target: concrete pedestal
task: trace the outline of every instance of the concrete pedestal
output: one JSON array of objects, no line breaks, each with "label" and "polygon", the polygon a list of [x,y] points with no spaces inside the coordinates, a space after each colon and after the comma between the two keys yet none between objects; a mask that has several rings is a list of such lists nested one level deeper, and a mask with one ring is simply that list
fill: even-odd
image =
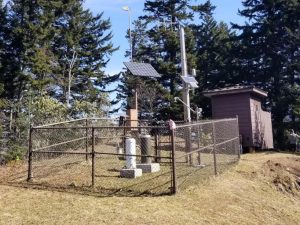
[{"label": "concrete pedestal", "polygon": [[143,173],[152,173],[160,171],[160,164],[158,163],[151,163],[147,164],[138,164],[135,166],[143,171]]},{"label": "concrete pedestal", "polygon": [[142,176],[142,169],[137,168],[135,169],[122,169],[120,172],[120,176],[123,178],[136,178]]}]

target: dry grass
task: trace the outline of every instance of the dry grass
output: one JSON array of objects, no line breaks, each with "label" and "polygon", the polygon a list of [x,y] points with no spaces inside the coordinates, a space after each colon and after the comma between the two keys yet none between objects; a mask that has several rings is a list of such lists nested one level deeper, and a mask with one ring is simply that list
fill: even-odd
[{"label": "dry grass", "polygon": [[[118,156],[97,154],[95,162],[95,186],[91,189],[91,161],[86,161],[85,155],[69,155],[63,154],[59,155],[47,154],[39,154],[35,153],[33,163],[33,179],[29,184],[26,180],[27,176],[27,163],[22,163],[8,166],[0,176],[6,183],[16,186],[31,187],[52,190],[59,190],[101,196],[139,196],[144,195],[158,196],[171,193],[171,164],[170,159],[163,159],[160,165],[160,171],[152,174],[143,174],[143,176],[136,179],[128,179],[120,177],[120,171],[125,165],[125,160],[119,160]],[[182,190],[188,187],[192,184],[197,184],[204,181],[214,174],[213,157],[212,153],[201,153],[201,163],[206,167],[190,166],[186,162],[185,152],[177,152],[176,167],[177,181],[178,187]],[[219,172],[224,171],[232,166],[232,162],[236,161],[237,156],[233,155],[218,154],[217,159],[218,163],[217,167]],[[109,152],[113,153],[116,149],[112,146],[107,144],[98,144],[96,147],[97,152]],[[193,154],[192,159],[194,165],[198,164],[198,154]],[[165,157],[170,157],[170,151],[163,150],[160,154]]]},{"label": "dry grass", "polygon": [[[276,177],[284,178],[294,173],[294,180],[300,171],[299,156],[277,153],[265,153],[261,154],[244,155],[238,165],[221,175],[199,185],[191,187],[175,196],[153,197],[97,197],[61,192],[29,189],[0,185],[0,224],[70,224],[74,225],[80,224],[193,224],[300,224],[300,194],[296,189],[291,192],[285,191],[287,186],[282,189],[278,187]],[[1,168],[2,175],[8,168]]]}]

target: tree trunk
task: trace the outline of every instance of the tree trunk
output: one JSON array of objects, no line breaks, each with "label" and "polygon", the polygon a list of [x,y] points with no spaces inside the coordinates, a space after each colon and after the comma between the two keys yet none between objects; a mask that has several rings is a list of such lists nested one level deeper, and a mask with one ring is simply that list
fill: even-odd
[{"label": "tree trunk", "polygon": [[72,77],[73,79],[72,74],[72,69],[73,69],[78,56],[77,52],[74,49],[73,51],[72,60],[71,58],[68,72],[68,87],[67,91],[66,100],[67,107],[70,107],[70,101],[71,91]]}]

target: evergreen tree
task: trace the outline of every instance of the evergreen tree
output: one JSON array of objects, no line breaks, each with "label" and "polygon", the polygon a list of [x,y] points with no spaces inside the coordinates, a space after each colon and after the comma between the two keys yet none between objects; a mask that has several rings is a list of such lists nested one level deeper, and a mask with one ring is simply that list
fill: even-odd
[{"label": "evergreen tree", "polygon": [[271,0],[267,1],[259,0],[246,0],[242,3],[245,9],[239,13],[248,19],[247,24],[240,26],[235,24],[233,27],[239,30],[240,48],[238,52],[240,69],[241,67],[240,75],[246,84],[254,84],[268,91],[269,97],[267,107],[271,108],[273,116],[273,125],[275,129],[275,139],[279,147],[283,145],[284,126],[283,119],[287,116],[294,118],[292,109],[294,108],[292,99],[299,99],[299,93],[293,91],[295,86],[299,85],[299,25],[300,5],[299,1],[291,0],[284,1],[282,0]]},{"label": "evergreen tree", "polygon": [[[176,104],[174,102],[174,96],[182,96],[179,87],[182,85],[180,77],[181,68],[180,67],[180,51],[179,28],[180,24],[185,26],[188,63],[189,68],[193,68],[195,66],[194,49],[195,48],[192,30],[186,25],[191,22],[193,18],[193,11],[191,8],[191,1],[183,0],[166,0],[162,1],[154,0],[146,0],[144,9],[145,15],[140,17],[133,30],[133,55],[134,61],[144,62],[152,64],[154,67],[162,76],[158,81],[156,85],[151,87],[162,91],[161,85],[164,89],[155,101],[155,112],[151,112],[152,115],[156,115],[157,118],[162,119],[172,118],[178,120],[178,119],[182,120],[183,118],[179,112],[183,109],[182,105]],[[142,38],[136,40],[134,33],[141,34]],[[127,90],[132,90],[132,88],[128,88]]]},{"label": "evergreen tree", "polygon": [[[110,30],[110,21],[102,18],[102,14],[93,16],[91,12],[82,8],[82,0],[41,0],[37,1],[27,0],[10,0],[6,6],[2,7],[4,1],[0,0],[0,103],[1,111],[6,113],[10,112],[10,119],[11,143],[26,146],[27,130],[31,121],[37,124],[55,120],[101,114],[100,104],[107,105],[107,95],[100,90],[104,84],[103,80],[104,74],[102,70],[106,65],[109,57],[115,49],[110,42],[112,36]],[[72,96],[71,108],[65,108],[66,95],[70,74],[72,78],[70,84]],[[55,112],[59,109],[59,113]]]},{"label": "evergreen tree", "polygon": [[213,12],[215,8],[209,0],[206,3],[198,7],[194,7],[195,15],[199,16],[200,24],[192,24],[191,26],[195,39],[195,48],[197,71],[196,79],[197,79],[199,88],[196,90],[192,100],[197,106],[203,108],[204,116],[211,116],[210,104],[210,100],[202,95],[203,91],[222,87],[233,84],[235,82],[232,78],[232,70],[231,65],[232,65],[230,53],[231,47],[231,37],[232,35],[227,25],[223,22],[218,23],[213,17]]},{"label": "evergreen tree", "polygon": [[[179,32],[180,26],[184,26],[186,37],[186,48],[188,65],[188,69],[197,68],[197,79],[199,83],[199,88],[195,91],[195,95],[191,94],[194,104],[203,108],[208,108],[209,103],[201,94],[203,90],[224,86],[226,81],[235,82],[230,75],[231,65],[232,59],[229,54],[231,46],[231,34],[226,24],[222,23],[218,24],[213,18],[213,11],[215,7],[208,0],[204,4],[192,5],[192,1],[184,1],[180,0],[174,1],[157,1],[151,0],[145,2],[145,15],[140,17],[136,23],[132,33],[134,59],[135,61],[151,63],[162,76],[156,85],[151,86],[157,90],[161,90],[158,98],[154,100],[155,110],[152,114],[161,119],[172,118],[178,120],[183,120],[182,112],[183,106],[173,101],[175,96],[181,96],[181,90],[182,82],[180,78],[181,74],[181,62]],[[129,83],[137,83],[130,81],[130,76],[126,75],[127,79],[123,81],[127,87],[123,87],[121,97],[133,95],[130,91],[134,88],[129,86]],[[160,84],[163,88],[159,88]],[[208,109],[205,113],[209,113]]]},{"label": "evergreen tree", "polygon": [[[161,105],[161,101],[166,93],[162,86],[157,81],[150,78],[145,77],[141,78],[131,75],[129,71],[125,71],[111,77],[110,79],[119,82],[118,86],[116,90],[118,92],[116,100],[113,101],[112,104],[117,104],[121,101],[122,102],[121,106],[114,111],[121,109],[125,110],[132,107],[134,99],[134,92],[137,91],[138,93],[138,97],[139,119],[152,119],[158,116],[157,114]],[[133,21],[133,28],[131,32],[132,41],[133,61],[140,62],[145,62],[147,63],[151,61],[149,57],[151,53],[151,48],[149,48],[149,44],[151,43],[147,34],[147,24],[143,23],[141,20]],[[129,50],[125,54],[128,58],[131,54]],[[126,36],[129,41],[129,31]]]},{"label": "evergreen tree", "polygon": [[96,103],[99,105],[103,104],[106,97],[98,87],[103,87],[103,79],[105,76],[103,70],[107,63],[111,54],[117,49],[113,47],[111,41],[112,35],[110,31],[111,24],[109,20],[103,20],[103,13],[93,16],[89,10],[84,10],[82,6],[82,1],[74,0],[65,5],[64,12],[55,22],[56,32],[59,34],[55,36],[53,44],[53,50],[54,54],[57,58],[56,70],[54,79],[57,86],[53,86],[53,93],[56,97],[70,106],[72,101],[88,101]]}]

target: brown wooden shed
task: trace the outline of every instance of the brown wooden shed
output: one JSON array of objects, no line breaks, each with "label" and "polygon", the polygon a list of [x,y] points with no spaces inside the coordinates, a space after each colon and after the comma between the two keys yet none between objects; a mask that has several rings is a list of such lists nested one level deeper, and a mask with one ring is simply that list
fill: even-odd
[{"label": "brown wooden shed", "polygon": [[273,148],[273,137],[272,128],[271,113],[262,110],[261,105],[261,100],[267,96],[267,92],[252,86],[235,86],[221,89],[217,89],[204,92],[204,96],[211,98],[212,106],[212,115],[213,119],[230,118],[238,116],[239,122],[239,131],[242,138],[243,147],[249,149],[256,148],[269,149]]}]

